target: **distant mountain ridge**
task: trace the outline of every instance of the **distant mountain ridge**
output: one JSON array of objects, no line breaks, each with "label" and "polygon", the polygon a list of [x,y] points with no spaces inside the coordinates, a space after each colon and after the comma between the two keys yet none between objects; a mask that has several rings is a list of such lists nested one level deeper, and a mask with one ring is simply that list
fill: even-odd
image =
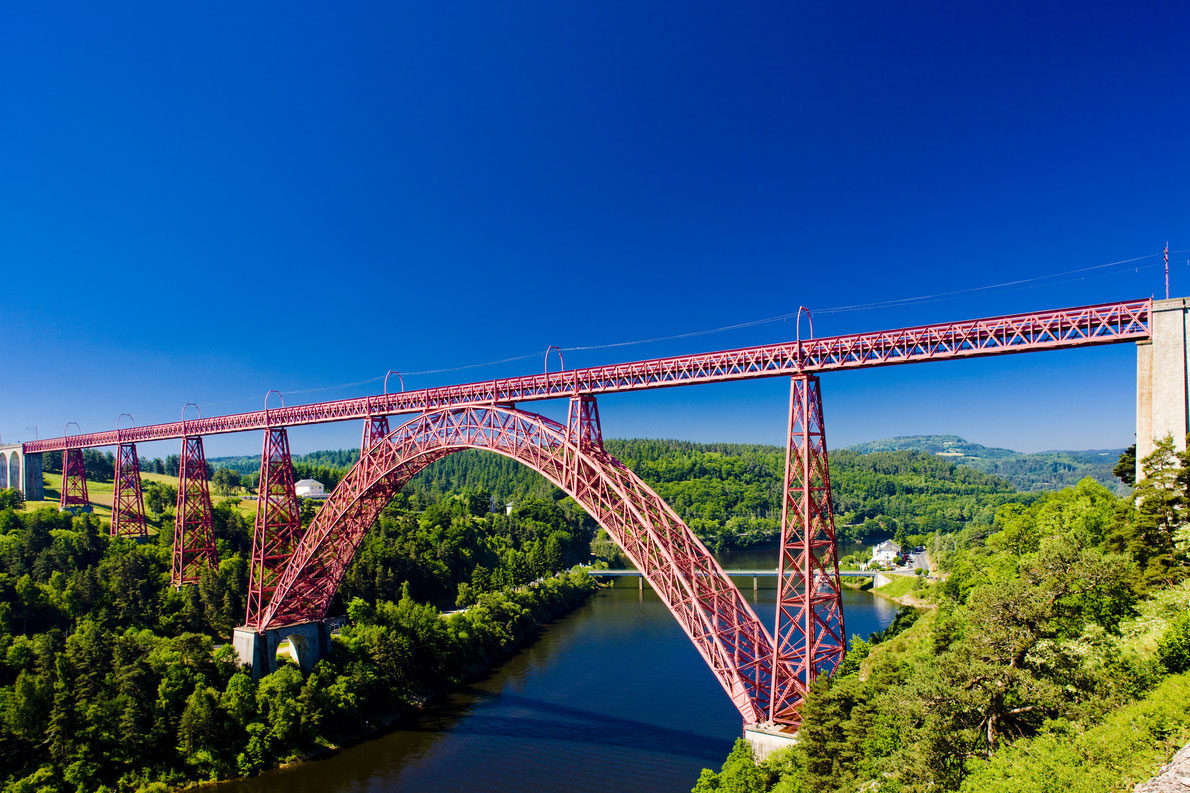
[{"label": "distant mountain ridge", "polygon": [[903,436],[857,444],[847,448],[862,454],[890,451],[918,451],[936,455],[965,466],[1006,479],[1019,490],[1029,492],[1056,490],[1073,485],[1088,475],[1120,495],[1128,489],[1111,473],[1124,449],[1056,450],[1033,453],[1023,453],[1008,449],[982,446],[954,435]]}]

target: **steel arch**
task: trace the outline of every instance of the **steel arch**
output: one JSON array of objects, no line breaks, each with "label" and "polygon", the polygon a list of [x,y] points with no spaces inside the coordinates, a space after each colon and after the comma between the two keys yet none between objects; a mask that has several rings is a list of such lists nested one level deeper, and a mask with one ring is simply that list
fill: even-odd
[{"label": "steel arch", "polygon": [[644,574],[698,650],[747,723],[765,722],[770,704],[773,651],[772,638],[743,597],[705,547],[666,503],[634,474],[605,452],[588,428],[599,427],[592,399],[574,398],[571,412],[587,430],[567,427],[539,415],[496,404],[445,409],[424,413],[404,424],[363,453],[360,460],[338,485],[298,544],[279,581],[257,630],[323,617],[363,537],[385,505],[408,480],[437,459],[465,449],[485,449],[516,460],[537,471],[577,501],[605,530]]}]

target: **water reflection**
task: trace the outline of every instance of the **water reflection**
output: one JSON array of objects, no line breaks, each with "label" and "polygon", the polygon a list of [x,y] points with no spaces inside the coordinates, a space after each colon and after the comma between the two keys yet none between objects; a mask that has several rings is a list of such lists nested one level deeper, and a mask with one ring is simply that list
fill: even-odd
[{"label": "water reflection", "polygon": [[[717,738],[690,731],[660,726],[635,719],[612,716],[591,710],[572,707],[516,695],[506,691],[495,694],[468,687],[461,692],[463,697],[473,697],[464,710],[476,707],[476,716],[456,724],[453,731],[458,734],[492,735],[522,739],[574,741],[630,749],[641,749],[700,757],[719,748],[721,744]],[[420,723],[414,728],[438,732],[447,722],[439,721],[435,723]],[[496,716],[484,715],[483,709],[497,703],[502,715]]]}]

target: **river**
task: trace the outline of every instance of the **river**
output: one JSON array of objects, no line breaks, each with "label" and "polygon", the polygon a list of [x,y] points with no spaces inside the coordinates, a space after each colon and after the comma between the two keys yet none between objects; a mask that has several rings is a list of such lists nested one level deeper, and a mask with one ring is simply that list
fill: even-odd
[{"label": "river", "polygon": [[[390,793],[395,791],[546,793],[553,791],[584,792],[657,793],[689,791],[704,766],[717,769],[742,731],[739,714],[674,619],[651,591],[640,592],[631,578],[595,595],[587,604],[544,630],[536,642],[485,678],[457,692],[383,736],[349,748],[332,757],[219,786],[220,793]],[[891,623],[897,606],[867,593],[844,589],[844,612],[848,635],[866,635]],[[751,578],[737,582],[762,619],[771,623],[775,605],[774,579],[761,579],[761,589],[754,596]],[[725,568],[774,567],[775,552],[735,554],[723,560]]]}]

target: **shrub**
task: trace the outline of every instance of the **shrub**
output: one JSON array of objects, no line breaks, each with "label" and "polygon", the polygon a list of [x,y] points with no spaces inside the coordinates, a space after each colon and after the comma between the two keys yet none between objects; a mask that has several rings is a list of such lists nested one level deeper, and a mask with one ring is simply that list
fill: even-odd
[{"label": "shrub", "polygon": [[8,508],[16,510],[22,509],[25,505],[25,500],[24,495],[19,489],[11,488],[9,489],[0,489],[0,509],[4,509]]},{"label": "shrub", "polygon": [[1190,670],[1190,612],[1183,615],[1169,626],[1159,641],[1157,651],[1157,657],[1170,673],[1178,673]]}]

